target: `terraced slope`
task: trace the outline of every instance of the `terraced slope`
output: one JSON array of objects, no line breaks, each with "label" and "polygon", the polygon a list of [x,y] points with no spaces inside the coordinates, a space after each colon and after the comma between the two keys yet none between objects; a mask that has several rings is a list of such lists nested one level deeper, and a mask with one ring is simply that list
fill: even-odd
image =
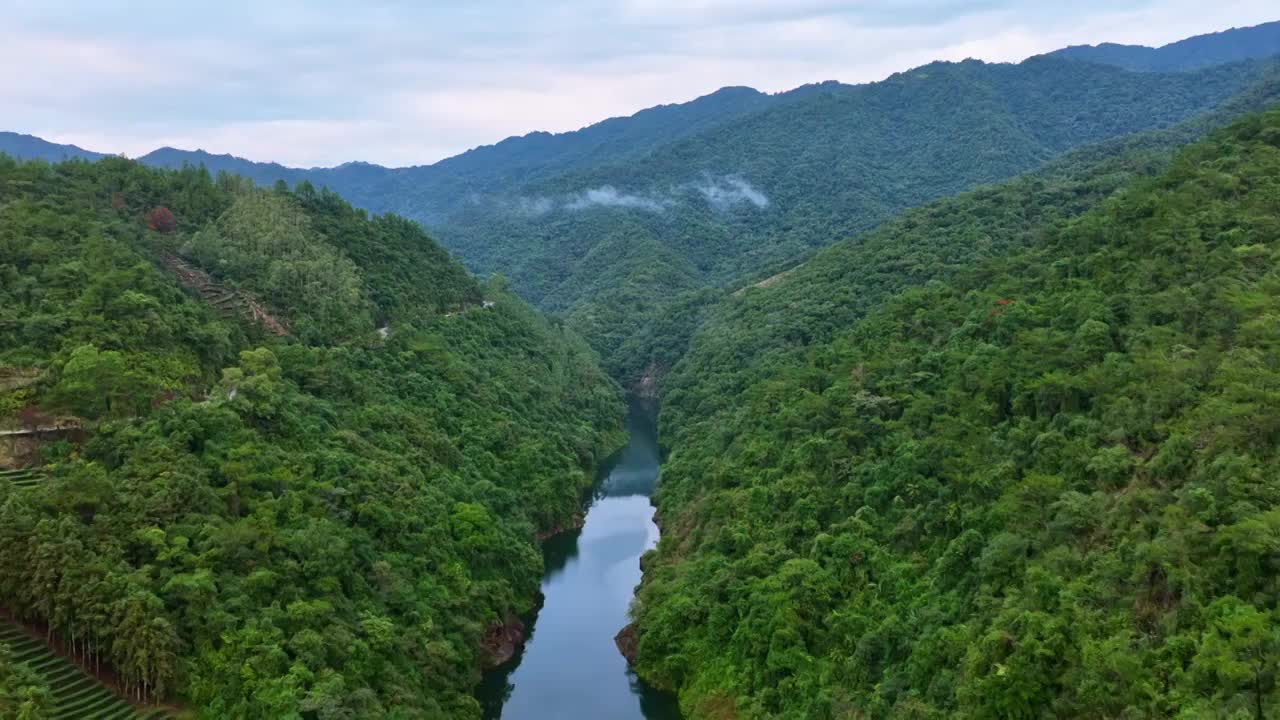
[{"label": "terraced slope", "polygon": [[31,468],[20,468],[22,469],[0,470],[0,481],[6,481],[19,488],[32,488],[47,478],[44,472]]},{"label": "terraced slope", "polygon": [[228,318],[238,315],[260,324],[273,334],[283,337],[289,333],[285,324],[265,310],[263,306],[249,293],[229,288],[213,280],[208,274],[175,255],[167,253],[161,258],[162,264],[178,276],[183,285],[194,290],[223,317]]},{"label": "terraced slope", "polygon": [[11,646],[16,661],[25,663],[41,676],[49,686],[54,698],[52,718],[59,720],[159,720],[173,717],[167,710],[157,709],[140,711],[66,659],[51,651],[49,647],[14,625],[4,623],[0,628],[0,642]]}]

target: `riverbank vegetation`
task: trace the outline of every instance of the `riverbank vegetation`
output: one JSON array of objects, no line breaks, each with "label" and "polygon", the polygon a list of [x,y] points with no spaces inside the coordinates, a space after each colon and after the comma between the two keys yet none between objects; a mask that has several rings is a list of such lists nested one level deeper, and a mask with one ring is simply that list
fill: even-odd
[{"label": "riverbank vegetation", "polygon": [[[208,718],[479,717],[470,690],[479,678],[482,638],[490,628],[531,607],[543,571],[535,534],[572,518],[595,463],[621,443],[622,402],[585,344],[508,293],[500,280],[481,286],[413,223],[391,217],[371,218],[325,190],[258,189],[235,177],[211,178],[204,170],[156,171],[119,158],[51,165],[0,160],[0,362],[38,379],[0,392],[0,407],[10,425],[51,417],[76,417],[88,428],[82,441],[50,441],[40,451],[48,478],[31,488],[0,483],[0,605],[24,619],[48,624],[79,656],[113,665],[131,693],[146,698],[176,697]],[[285,329],[274,333],[264,314]]]}]

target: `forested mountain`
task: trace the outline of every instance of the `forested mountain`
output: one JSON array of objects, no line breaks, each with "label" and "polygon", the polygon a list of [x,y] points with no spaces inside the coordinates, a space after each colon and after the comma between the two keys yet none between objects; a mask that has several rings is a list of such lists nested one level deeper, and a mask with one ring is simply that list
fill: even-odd
[{"label": "forested mountain", "polygon": [[353,203],[378,212],[396,212],[428,224],[440,223],[479,194],[502,193],[520,184],[575,167],[623,160],[646,153],[656,147],[712,128],[774,102],[774,98],[749,88],[726,88],[683,104],[664,105],[643,110],[629,117],[608,119],[577,131],[556,134],[535,132],[501,141],[495,145],[479,147],[428,166],[389,168],[356,161],[332,168],[297,169],[222,155],[163,148],[139,158],[145,164],[174,169],[203,164],[213,172],[224,171],[250,178],[261,184],[271,184],[280,179],[292,184],[304,180],[333,189]]},{"label": "forested mountain", "polygon": [[664,402],[662,434],[671,451],[659,489],[663,534],[634,607],[641,675],[679,690],[692,717],[1268,717],[1280,706],[1280,617],[1275,420],[1280,414],[1274,320],[1280,295],[1274,258],[1280,247],[1280,110],[1246,118],[1167,161],[1156,137],[1112,158],[1079,157],[1045,173],[935,203],[822,253],[780,281],[733,298],[706,323],[672,377]]},{"label": "forested mountain", "polygon": [[[118,158],[50,165],[0,161],[0,427],[73,427],[38,444],[5,445],[1,465],[37,463],[44,480],[0,481],[0,606],[28,622],[45,624],[81,657],[111,665],[134,695],[174,699],[208,718],[480,717],[472,695],[489,633],[532,605],[543,570],[535,535],[572,519],[598,460],[621,442],[620,395],[580,338],[538,315],[498,284],[482,286],[415,224],[393,216],[374,217],[305,182],[294,191],[258,189],[239,178],[196,170],[160,171]],[[18,674],[14,693],[38,692]]]},{"label": "forested mountain", "polygon": [[[0,431],[0,517],[0,610],[58,637],[81,661],[106,663],[133,697],[169,700],[205,718],[479,718],[473,690],[492,646],[534,602],[544,568],[535,538],[572,521],[597,463],[621,442],[621,382],[659,395],[666,460],[657,497],[663,532],[633,606],[635,670],[698,718],[1266,717],[1280,711],[1280,498],[1274,479],[1280,412],[1280,112],[1274,24],[1151,48],[1078,47],[1012,64],[935,62],[866,86],[823,82],[774,95],[736,87],[563,134],[531,133],[427,166],[391,169],[360,162],[310,170],[163,147],[136,162],[6,133],[0,143],[21,158],[75,159],[62,163],[0,161]],[[0,714],[48,707],[52,690],[0,641]]]},{"label": "forested mountain", "polygon": [[1195,70],[1218,64],[1273,57],[1280,54],[1280,21],[1244,28],[1238,28],[1192,37],[1156,48],[1108,43],[1067,47],[1049,55],[1117,66],[1137,71],[1165,72]]},{"label": "forested mountain", "polygon": [[630,386],[647,371],[667,368],[684,348],[678,341],[653,342],[659,330],[678,326],[683,331],[723,292],[788,269],[818,248],[875,226],[908,207],[1030,170],[1072,148],[1137,131],[1168,126],[1217,106],[1258,80],[1266,64],[1258,60],[1222,65],[1227,60],[1268,55],[1276,23],[1187,40],[1152,52],[1165,59],[1142,70],[1203,68],[1190,72],[1151,73],[1074,60],[1085,51],[1076,47],[1016,64],[933,63],[869,85],[815,84],[771,96],[746,88],[727,88],[686,104],[663,106],[563,134],[534,133],[473,150],[430,166],[389,169],[363,163],[304,170],[165,148],[141,159],[167,168],[200,163],[270,184],[277,180],[328,186],[359,207],[400,213],[425,224],[476,273],[503,273],[518,293],[540,307],[561,315],[603,354],[610,372]]},{"label": "forested mountain", "polygon": [[89,151],[74,145],[52,143],[34,136],[9,132],[0,132],[0,153],[23,159],[36,159],[54,162],[74,158],[89,160],[96,160],[106,156],[101,153]]},{"label": "forested mountain", "polygon": [[[696,351],[689,364],[681,365],[673,378],[675,392],[698,392],[699,401],[735,397],[753,382],[765,378],[777,359],[806,351],[811,344],[829,342],[833,334],[857,321],[865,312],[893,294],[937,280],[981,260],[1007,254],[1035,241],[1043,226],[1083,213],[1136,179],[1163,171],[1175,152],[1246,115],[1262,112],[1280,104],[1280,70],[1277,66],[1262,82],[1212,111],[1169,128],[1120,137],[1078,149],[1012,181],[975,190],[909,210],[877,230],[845,239],[790,270],[707,304],[707,317],[696,324]],[[707,376],[696,370],[698,362],[712,363],[717,370]],[[716,385],[731,378],[732,385]]]},{"label": "forested mountain", "polygon": [[426,168],[412,168],[416,173],[399,178],[401,195],[395,202],[406,203],[404,210],[417,213],[420,206],[437,213],[462,207],[473,193],[490,194],[510,191],[514,187],[572,169],[619,162],[646,155],[656,148],[715,128],[775,103],[777,98],[746,87],[727,87],[686,103],[657,106],[624,118],[612,118],[576,131],[556,134],[537,132],[471,150]]},{"label": "forested mountain", "polygon": [[627,338],[641,332],[682,292],[734,285],[786,269],[817,248],[871,227],[909,206],[1026,171],[1073,147],[1136,131],[1171,124],[1215,106],[1258,79],[1264,67],[1254,64],[1222,66],[1191,74],[1143,75],[1105,66],[1038,57],[1020,64],[935,63],[871,85],[849,86],[832,83],[803,89],[798,97],[628,162],[582,170],[523,187],[515,207],[510,199],[481,200],[467,207],[439,232],[478,271],[502,270],[520,293],[543,307],[562,313],[604,354],[612,373],[630,383],[652,359],[617,353]]},{"label": "forested mountain", "polygon": [[256,162],[226,154],[214,154],[201,150],[190,151],[167,147],[162,147],[136,159],[140,162],[152,167],[180,170],[187,166],[203,167],[211,174],[226,173],[243,177],[263,186],[270,186],[281,180],[292,186],[309,179],[309,173],[325,171],[336,172],[337,168],[331,170],[320,168],[309,169],[291,168],[272,162]]},{"label": "forested mountain", "polygon": [[[307,172],[257,167],[250,174],[258,180],[309,178],[366,207],[400,212],[432,225],[444,243],[478,273],[502,272],[517,292],[539,306],[562,315],[602,353],[611,372],[631,385],[650,364],[668,365],[673,358],[665,354],[645,355],[640,339],[669,318],[708,301],[710,288],[732,286],[785,269],[818,247],[869,228],[909,206],[1026,171],[1071,148],[1139,130],[1171,124],[1214,107],[1258,79],[1265,66],[1251,63],[1221,66],[1191,74],[1141,74],[1110,67],[1041,56],[1020,64],[934,63],[870,85],[816,84],[771,97],[745,89],[726,89],[685,106],[668,106],[564,135],[535,134],[471,152],[433,166],[389,171],[364,164]],[[246,168],[217,159],[213,167],[246,173]],[[165,164],[177,165],[182,155],[165,155]]]}]

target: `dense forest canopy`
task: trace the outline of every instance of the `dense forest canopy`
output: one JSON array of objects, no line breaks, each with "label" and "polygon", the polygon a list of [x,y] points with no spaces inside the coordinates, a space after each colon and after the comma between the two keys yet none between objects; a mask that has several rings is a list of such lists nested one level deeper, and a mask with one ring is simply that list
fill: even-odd
[{"label": "dense forest canopy", "polygon": [[1257,81],[1264,68],[1256,64],[1218,66],[1196,73],[1153,75],[1067,60],[1036,58],[1020,64],[934,63],[870,85],[850,86],[833,83],[810,86],[776,97],[768,107],[633,158],[575,168],[471,203],[437,224],[440,237],[476,270],[501,270],[524,297],[567,318],[605,356],[610,371],[630,385],[647,360],[619,353],[623,343],[684,295],[781,272],[817,248],[876,225],[905,208],[1031,169],[1071,148],[1136,131],[1173,124],[1217,105]]},{"label": "dense forest canopy", "polygon": [[[328,191],[259,189],[239,178],[196,170],[158,171],[115,157],[92,163],[20,164],[0,156],[0,369],[0,420],[7,427],[53,421],[83,425],[82,437],[48,442],[37,453],[48,478],[29,488],[0,482],[0,606],[27,621],[44,623],[85,656],[111,664],[136,695],[177,698],[210,718],[479,717],[470,689],[478,679],[485,633],[532,604],[543,571],[535,534],[570,520],[598,461],[621,441],[619,393],[580,338],[531,310],[496,281],[482,287],[413,223],[390,216],[371,218]],[[0,697],[0,706],[41,692],[19,677],[17,698]]]},{"label": "dense forest canopy", "polygon": [[[1280,597],[1275,456],[1277,275],[1273,256],[1280,250],[1280,110],[1249,117],[1180,154],[1158,178],[1137,181],[1080,216],[1071,209],[1112,183],[1110,170],[1082,168],[1056,185],[1033,179],[954,198],[908,216],[864,241],[845,243],[810,260],[807,271],[747,294],[736,310],[705,323],[666,394],[662,432],[671,452],[659,489],[663,536],[635,605],[641,674],[675,688],[694,717],[1255,717],[1280,707]],[[831,328],[822,307],[855,304],[860,290],[881,295]],[[754,351],[762,324],[792,349],[778,354]],[[886,287],[886,280],[915,267],[934,277]]]}]

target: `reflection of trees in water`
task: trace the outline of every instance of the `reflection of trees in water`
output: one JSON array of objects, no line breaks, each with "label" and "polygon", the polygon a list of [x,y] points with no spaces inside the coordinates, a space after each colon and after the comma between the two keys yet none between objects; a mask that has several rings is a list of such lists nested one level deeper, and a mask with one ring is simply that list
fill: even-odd
[{"label": "reflection of trees in water", "polygon": [[503,666],[485,672],[476,693],[482,709],[482,716],[484,720],[499,720],[503,707],[511,695],[515,686],[509,682],[509,678],[518,666],[524,651],[523,647],[518,650],[510,661]]},{"label": "reflection of trees in water", "polygon": [[642,716],[647,720],[679,720],[680,716],[678,701],[673,694],[657,690],[649,686],[628,669],[627,674],[632,693],[638,698]]},{"label": "reflection of trees in water", "polygon": [[616,471],[611,475],[602,488],[601,497],[623,497],[639,495],[650,496],[655,488],[656,473],[654,468],[622,472]]},{"label": "reflection of trees in water", "polygon": [[502,665],[484,672],[476,691],[476,696],[481,706],[483,720],[500,720],[503,709],[516,687],[510,681],[511,677],[520,665],[527,648],[532,641],[535,633],[535,623],[536,617],[542,606],[543,598],[540,593],[531,612],[521,618],[528,632],[524,642],[518,646],[512,657]]},{"label": "reflection of trees in water", "polygon": [[543,548],[545,571],[543,582],[544,585],[562,572],[569,561],[577,557],[579,553],[579,546],[578,542],[582,529],[575,529],[560,533],[544,541]]},{"label": "reflection of trees in water", "polygon": [[627,420],[629,439],[622,451],[611,460],[607,476],[598,486],[594,494],[596,499],[607,496],[620,497],[634,495],[651,495],[655,488],[658,474],[659,454],[656,436],[656,422],[651,410],[633,402],[630,408]]}]

